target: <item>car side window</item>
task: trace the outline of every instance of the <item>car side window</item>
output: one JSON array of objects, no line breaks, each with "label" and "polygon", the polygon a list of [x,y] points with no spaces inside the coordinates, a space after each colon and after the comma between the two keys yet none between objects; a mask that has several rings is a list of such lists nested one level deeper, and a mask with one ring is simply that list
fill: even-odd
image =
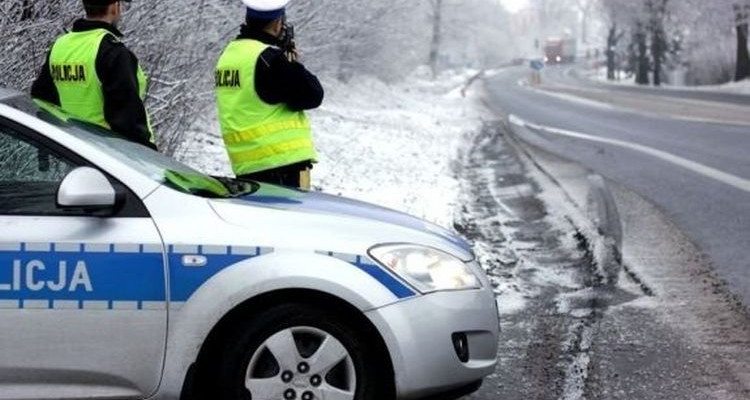
[{"label": "car side window", "polygon": [[12,127],[0,122],[0,215],[40,215],[61,214],[56,205],[56,194],[59,184],[68,173],[78,166],[72,162],[58,155],[46,146],[27,137]]}]

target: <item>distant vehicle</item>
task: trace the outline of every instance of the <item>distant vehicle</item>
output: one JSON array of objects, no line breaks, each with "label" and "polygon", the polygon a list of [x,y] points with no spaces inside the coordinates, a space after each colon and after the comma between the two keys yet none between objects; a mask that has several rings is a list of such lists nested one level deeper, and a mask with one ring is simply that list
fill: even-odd
[{"label": "distant vehicle", "polygon": [[0,399],[8,399],[245,399],[362,400],[411,399],[444,394],[461,395],[477,389],[483,378],[496,370],[498,338],[498,313],[492,287],[466,241],[448,231],[408,215],[340,197],[253,182],[207,176],[146,147],[123,140],[109,131],[73,120],[51,105],[35,104],[28,96],[0,88],[0,316],[3,322],[0,343]]},{"label": "distant vehicle", "polygon": [[577,50],[577,43],[575,38],[568,38],[550,37],[545,42],[544,48],[545,60],[546,63],[559,64],[575,63]]}]

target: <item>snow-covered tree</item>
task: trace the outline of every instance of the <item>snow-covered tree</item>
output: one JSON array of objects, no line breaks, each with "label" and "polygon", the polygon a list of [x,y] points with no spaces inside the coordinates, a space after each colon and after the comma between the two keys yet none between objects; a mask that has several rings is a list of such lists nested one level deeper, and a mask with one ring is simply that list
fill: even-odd
[{"label": "snow-covered tree", "polygon": [[602,14],[609,23],[609,40],[607,44],[610,69],[615,66],[613,60],[622,47],[618,39],[631,37],[630,50],[631,69],[637,73],[638,81],[647,83],[649,71],[653,75],[655,84],[661,83],[662,73],[668,68],[687,68],[689,81],[696,84],[719,83],[734,79],[740,80],[750,75],[750,57],[747,45],[747,24],[750,11],[750,0],[713,0],[709,2],[704,0],[600,0]]},{"label": "snow-covered tree", "polygon": [[592,12],[597,6],[597,0],[575,0],[574,3],[577,8],[581,14],[581,30],[580,35],[582,43],[588,43],[589,35],[589,21],[591,17]]},{"label": "snow-covered tree", "polygon": [[[288,20],[295,25],[302,61],[312,70],[325,78],[346,81],[357,74],[370,74],[385,80],[397,80],[406,77],[418,66],[429,64],[431,51],[430,44],[436,31],[446,39],[437,42],[435,57],[444,67],[443,56],[452,55],[463,61],[460,65],[494,62],[505,57],[505,41],[511,42],[502,24],[502,8],[496,0],[440,0],[445,8],[445,24],[435,27],[435,0],[382,0],[369,2],[345,0],[293,0],[289,7]],[[224,46],[237,35],[244,20],[244,6],[240,0],[182,0],[178,1],[133,1],[124,16],[120,27],[125,34],[124,42],[138,57],[149,77],[147,104],[157,135],[160,149],[171,155],[184,141],[184,135],[196,118],[213,105],[213,68]],[[0,69],[0,86],[27,91],[42,65],[52,41],[71,27],[74,20],[84,14],[80,0],[0,0]]]}]

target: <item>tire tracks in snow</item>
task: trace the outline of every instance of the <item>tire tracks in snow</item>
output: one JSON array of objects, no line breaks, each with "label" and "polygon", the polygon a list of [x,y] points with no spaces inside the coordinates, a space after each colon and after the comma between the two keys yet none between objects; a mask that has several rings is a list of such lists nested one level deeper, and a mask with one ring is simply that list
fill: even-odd
[{"label": "tire tracks in snow", "polygon": [[617,264],[602,266],[598,261],[614,262],[618,257],[605,255],[614,248],[603,240],[593,243],[589,237],[599,237],[595,228],[586,225],[584,217],[571,217],[570,213],[577,213],[563,191],[533,163],[529,157],[518,150],[506,134],[508,128],[501,122],[488,122],[480,133],[470,138],[457,168],[462,184],[463,201],[456,220],[456,229],[474,241],[476,251],[489,273],[497,294],[503,329],[501,336],[498,372],[487,380],[484,387],[470,399],[585,399],[591,344],[596,333],[597,321],[613,298],[614,287],[619,271]]}]

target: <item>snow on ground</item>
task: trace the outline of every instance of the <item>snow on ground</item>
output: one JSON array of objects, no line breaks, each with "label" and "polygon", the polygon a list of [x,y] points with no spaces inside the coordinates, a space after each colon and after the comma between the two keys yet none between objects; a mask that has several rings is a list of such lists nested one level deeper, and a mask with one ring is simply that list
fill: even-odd
[{"label": "snow on ground", "polygon": [[701,90],[716,91],[720,91],[729,93],[742,94],[750,95],[750,79],[748,79],[738,82],[732,82],[721,85],[709,86],[691,87],[691,89]]},{"label": "snow on ground", "polygon": [[[457,176],[458,167],[466,163],[467,153],[489,147],[502,154],[478,161],[479,173],[488,180],[481,187],[493,189],[498,183],[496,174],[523,173],[523,169],[504,142],[481,142],[478,149],[471,146],[486,126],[484,121],[492,119],[481,102],[481,82],[463,95],[464,86],[478,71],[448,72],[433,80],[426,70],[420,69],[402,83],[388,84],[371,77],[357,77],[347,83],[332,81],[323,82],[327,93],[323,107],[310,113],[320,160],[313,171],[313,189],[378,204],[423,218],[449,229],[454,229],[455,212],[462,213],[460,205],[473,202],[468,193],[483,196],[468,189],[469,182]],[[541,295],[541,288],[551,285],[566,287],[575,286],[568,273],[541,264],[537,259],[534,239],[501,243],[477,241],[474,248],[479,259],[491,275],[500,310],[503,315],[516,314],[526,309],[528,300]],[[232,175],[219,132],[214,110],[205,114],[205,118],[196,133],[191,133],[192,141],[179,156],[181,160],[202,171],[217,175]],[[459,218],[469,218],[488,229],[488,237],[511,237],[543,234],[539,232],[524,233],[512,226],[514,211],[501,209],[486,216],[474,213],[458,214]],[[550,226],[560,228],[560,251],[575,255],[577,244],[572,236],[572,230],[562,213],[546,218]],[[496,269],[498,265],[517,265],[517,271],[533,271],[534,279],[523,279],[520,275]],[[484,163],[497,164],[500,159],[510,160],[507,166],[489,166]],[[503,197],[504,193],[490,193],[494,197]]]},{"label": "snow on ground", "polygon": [[586,77],[593,80],[601,83],[619,85],[636,85],[635,80],[635,75],[628,76],[625,72],[620,71],[618,75],[619,79],[612,81],[607,79],[607,67],[598,67],[600,68],[590,69],[586,71],[583,71]]},{"label": "snow on ground", "polygon": [[[458,185],[452,166],[463,137],[480,129],[482,113],[477,92],[468,91],[465,99],[460,91],[475,71],[447,72],[433,80],[425,68],[416,71],[402,83],[388,84],[371,77],[357,77],[347,83],[332,80],[323,82],[326,90],[326,98],[322,107],[309,113],[313,125],[316,145],[319,152],[319,162],[313,170],[313,189],[378,204],[423,218],[450,229],[453,223],[453,212],[457,201]],[[231,175],[231,170],[220,136],[214,110],[210,110],[191,136],[192,140],[178,156],[183,161],[201,171],[216,175]]]},{"label": "snow on ground", "polygon": [[[750,78],[739,82],[731,82],[719,85],[685,86],[678,86],[664,85],[659,87],[649,86],[648,87],[667,90],[671,89],[688,90],[719,92],[735,94],[750,95]],[[601,83],[617,85],[627,85],[632,86],[636,85],[635,80],[635,75],[628,76],[625,72],[621,72],[621,79],[613,81],[607,80],[607,69],[604,67],[593,70],[585,71],[588,78]]]}]

